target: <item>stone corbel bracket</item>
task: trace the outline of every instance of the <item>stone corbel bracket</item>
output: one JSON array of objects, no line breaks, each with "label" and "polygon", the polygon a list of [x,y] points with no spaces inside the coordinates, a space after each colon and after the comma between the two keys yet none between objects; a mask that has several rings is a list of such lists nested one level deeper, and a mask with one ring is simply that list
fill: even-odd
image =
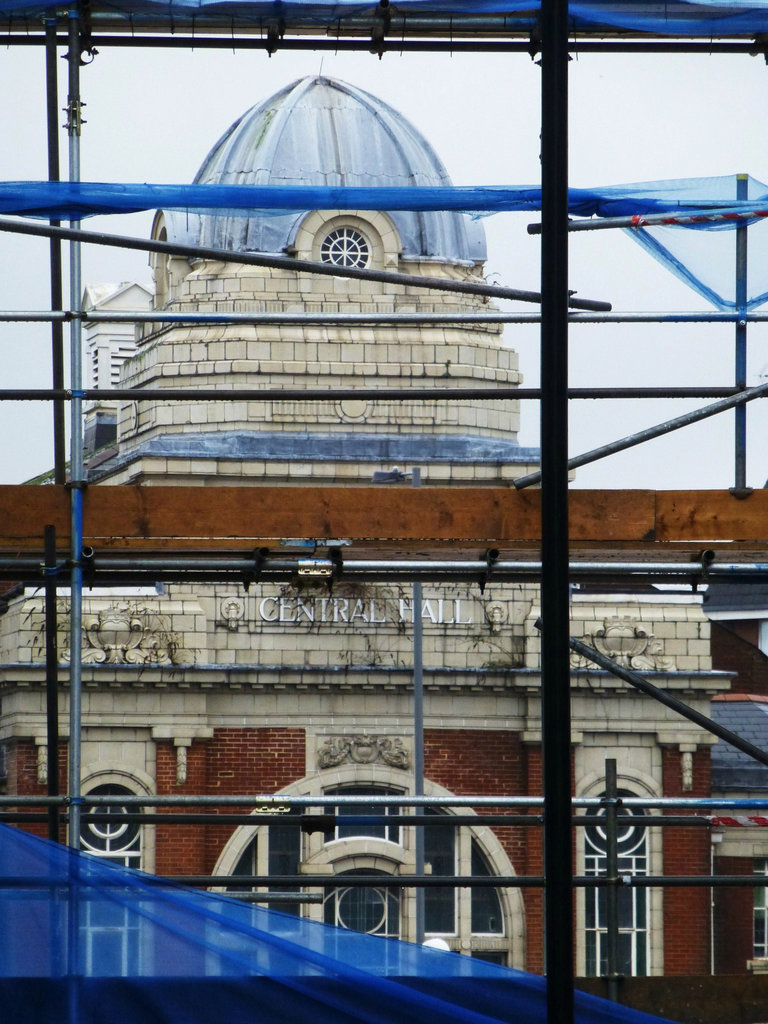
[{"label": "stone corbel bracket", "polygon": [[176,752],[176,784],[180,786],[186,784],[187,778],[187,756],[189,748],[195,740],[207,740],[213,738],[213,728],[203,726],[188,728],[184,728],[183,732],[170,726],[158,726],[152,728],[152,738],[156,741],[172,741]]}]

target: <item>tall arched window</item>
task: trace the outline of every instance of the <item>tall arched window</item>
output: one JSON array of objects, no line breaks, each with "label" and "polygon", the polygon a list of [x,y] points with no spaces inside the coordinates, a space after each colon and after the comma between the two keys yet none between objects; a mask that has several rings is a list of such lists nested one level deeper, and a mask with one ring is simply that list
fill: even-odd
[{"label": "tall arched window", "polygon": [[[622,886],[618,888],[618,972],[627,975],[646,975],[649,970],[649,923],[648,890],[642,887]],[[607,888],[603,886],[585,889],[586,975],[591,976],[605,975],[607,967]],[[642,821],[645,817],[644,812],[635,808],[621,808],[621,815],[633,814],[639,819],[637,823],[619,824],[617,833],[618,855],[618,875],[623,876],[648,875],[649,857],[649,833]],[[593,825],[586,828],[584,842],[585,874],[593,876],[607,875],[607,837],[605,825]],[[634,796],[629,791],[620,791],[619,796]]]},{"label": "tall arched window", "polygon": [[[110,963],[112,971],[119,977],[139,972],[143,957],[150,955],[150,951],[142,946],[140,931],[140,918],[128,907],[109,901],[85,900],[80,918],[83,950],[88,970],[95,961],[94,954],[98,949],[98,961],[101,966]],[[140,868],[142,852],[140,824],[108,819],[101,821],[82,821],[80,833],[80,846],[82,850],[123,867]],[[126,787],[115,784],[103,784],[92,788],[86,795],[83,810],[85,814],[97,812],[112,815],[123,814],[127,808],[120,798],[133,794]],[[88,796],[105,796],[113,798],[108,805],[87,803]]]},{"label": "tall arched window", "polygon": [[[337,795],[340,801],[331,809],[337,816],[337,826],[323,837],[303,835],[295,826],[275,826],[260,828],[234,865],[233,874],[243,876],[298,875],[301,868],[314,875],[319,864],[340,876],[369,875],[394,876],[412,871],[410,846],[413,829],[396,824],[344,821],[348,818],[402,813],[399,809],[376,803],[344,803],[344,797],[400,795],[404,791],[382,786],[352,784],[325,789],[325,795]],[[442,936],[457,950],[506,965],[510,960],[511,942],[500,892],[492,887],[459,888],[448,884],[425,889],[425,930],[428,936]],[[273,908],[321,919],[339,927],[392,937],[413,938],[413,902],[398,886],[336,886],[325,887],[322,908],[293,901],[270,904]],[[432,876],[474,875],[489,878],[495,873],[481,838],[468,827],[454,828],[427,822],[424,826],[425,861]],[[268,892],[297,891],[297,886],[270,885]]]}]

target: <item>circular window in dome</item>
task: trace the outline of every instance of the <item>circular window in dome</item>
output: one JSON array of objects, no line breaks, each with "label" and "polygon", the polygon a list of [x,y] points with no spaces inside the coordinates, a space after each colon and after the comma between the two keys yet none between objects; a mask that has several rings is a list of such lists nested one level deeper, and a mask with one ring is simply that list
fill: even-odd
[{"label": "circular window in dome", "polygon": [[325,238],[321,244],[320,251],[321,261],[341,267],[354,268],[363,268],[368,265],[370,257],[370,249],[369,244],[363,235],[353,227],[343,226],[332,230]]}]

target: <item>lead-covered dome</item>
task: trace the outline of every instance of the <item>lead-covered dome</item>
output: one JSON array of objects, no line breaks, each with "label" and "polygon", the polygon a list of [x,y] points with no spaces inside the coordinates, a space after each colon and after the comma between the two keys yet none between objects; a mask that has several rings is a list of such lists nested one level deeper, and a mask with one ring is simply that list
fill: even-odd
[{"label": "lead-covered dome", "polygon": [[[370,186],[436,186],[452,184],[441,161],[424,137],[393,108],[355,86],[324,77],[308,77],[295,82],[246,112],[227,131],[209,153],[194,181],[199,184]],[[485,260],[485,235],[480,225],[455,212],[393,212],[389,214],[399,233],[403,258],[431,258],[460,262]],[[234,211],[200,217],[199,244],[236,251],[281,252],[292,248],[299,225],[309,211],[275,215],[265,211],[247,217]],[[166,215],[173,235],[196,233],[188,220]]]}]

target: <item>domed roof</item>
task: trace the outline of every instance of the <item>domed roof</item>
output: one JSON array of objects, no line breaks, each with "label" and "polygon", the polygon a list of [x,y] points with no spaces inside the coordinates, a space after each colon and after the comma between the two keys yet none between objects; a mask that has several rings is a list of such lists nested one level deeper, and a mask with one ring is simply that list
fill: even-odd
[{"label": "domed roof", "polygon": [[[209,153],[196,177],[194,183],[368,186],[451,185],[450,180],[437,154],[419,132],[391,107],[356,87],[325,77],[309,77],[294,82],[263,102],[251,108],[229,128]],[[453,261],[473,261],[486,259],[483,228],[463,215],[451,212],[393,212],[389,214],[399,231],[404,257],[428,257]],[[205,215],[200,218],[199,244],[238,251],[279,252],[292,245],[297,228],[309,211],[275,215],[265,211],[245,218],[234,211],[217,216]],[[168,227],[174,232],[176,217],[171,217]]]}]

